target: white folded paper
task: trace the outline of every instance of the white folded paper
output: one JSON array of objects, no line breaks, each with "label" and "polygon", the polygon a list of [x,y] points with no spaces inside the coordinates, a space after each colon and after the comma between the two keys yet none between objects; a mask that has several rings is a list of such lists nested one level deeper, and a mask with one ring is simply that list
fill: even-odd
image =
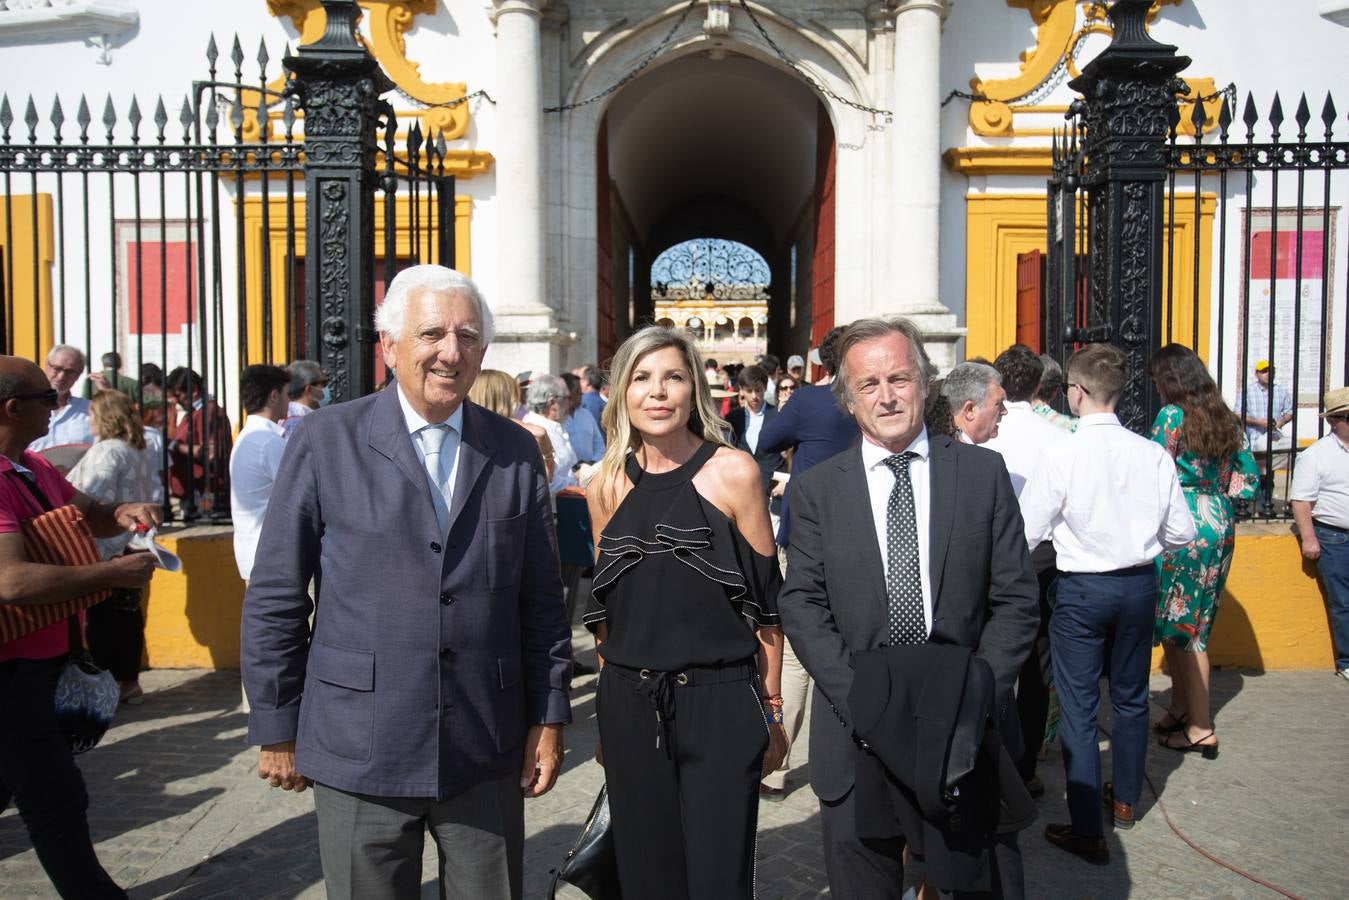
[{"label": "white folded paper", "polygon": [[130,548],[141,550],[146,550],[153,555],[157,566],[167,571],[176,572],[182,568],[182,562],[180,558],[155,540],[157,532],[154,528],[145,532],[135,535],[129,543]]}]

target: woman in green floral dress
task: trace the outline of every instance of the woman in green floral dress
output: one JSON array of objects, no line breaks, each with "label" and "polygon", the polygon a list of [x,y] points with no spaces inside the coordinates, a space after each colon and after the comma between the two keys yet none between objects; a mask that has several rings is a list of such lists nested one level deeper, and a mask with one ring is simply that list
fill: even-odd
[{"label": "woman in green floral dress", "polygon": [[1173,343],[1159,350],[1150,361],[1149,372],[1164,403],[1152,427],[1151,438],[1166,447],[1175,461],[1180,482],[1196,526],[1197,537],[1187,548],[1164,552],[1157,560],[1159,595],[1154,642],[1162,644],[1174,688],[1167,715],[1154,726],[1164,747],[1183,752],[1199,752],[1210,759],[1216,756],[1218,746],[1210,709],[1207,643],[1230,566],[1234,544],[1235,520],[1232,499],[1254,497],[1258,482],[1257,466],[1249,451],[1244,449],[1240,425],[1201,360],[1188,348]]}]

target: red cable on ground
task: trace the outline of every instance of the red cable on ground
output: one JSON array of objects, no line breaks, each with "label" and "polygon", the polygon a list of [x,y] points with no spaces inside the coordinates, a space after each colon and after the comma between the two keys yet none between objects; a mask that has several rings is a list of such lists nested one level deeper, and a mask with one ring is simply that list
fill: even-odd
[{"label": "red cable on ground", "polygon": [[[1300,896],[1271,883],[1224,860],[1203,848],[1187,836],[1171,819],[1150,775],[1145,770],[1144,777],[1154,797],[1156,806],[1163,816],[1165,822],[1173,833],[1194,851],[1215,864],[1232,872],[1252,882],[1292,900],[1304,900]],[[1113,735],[1102,725],[1098,721],[1098,729],[1113,741]]]}]

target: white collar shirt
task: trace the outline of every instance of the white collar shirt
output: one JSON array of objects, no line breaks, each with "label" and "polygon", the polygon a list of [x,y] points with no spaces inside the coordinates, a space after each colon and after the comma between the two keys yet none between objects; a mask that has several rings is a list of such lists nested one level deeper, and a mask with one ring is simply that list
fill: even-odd
[{"label": "white collar shirt", "polygon": [[1005,415],[1000,422],[997,436],[986,442],[983,446],[1001,454],[1007,467],[1015,495],[1019,498],[1027,482],[1034,475],[1046,453],[1069,436],[1069,432],[1053,424],[1033,411],[1028,401],[1017,402],[1007,401]]},{"label": "white collar shirt", "polygon": [[248,415],[232,450],[229,463],[230,475],[231,515],[234,528],[233,544],[236,562],[241,578],[248,581],[255,560],[257,545],[270,496],[285,447],[285,435],[282,426],[262,416]]},{"label": "white collar shirt", "polygon": [[1135,567],[1149,563],[1164,550],[1182,548],[1196,538],[1195,525],[1179,484],[1173,460],[1163,447],[1124,428],[1113,413],[1083,415],[1077,433],[1055,445],[1046,455],[1019,499],[1030,550],[1052,537],[1060,571],[1072,573],[1102,573]]},{"label": "white collar shirt", "polygon": [[447,431],[440,451],[440,468],[444,478],[443,485],[436,485],[428,473],[427,481],[431,488],[431,496],[442,536],[448,533],[451,513],[450,503],[453,497],[459,452],[462,441],[464,422],[464,410],[462,402],[448,418],[440,423],[429,423],[412,407],[398,383],[398,397],[414,450],[424,471],[427,457],[422,442],[422,433],[434,424],[447,426]]},{"label": "white collar shirt", "polygon": [[766,417],[767,400],[756,413],[745,407],[745,441],[751,454],[757,453],[757,447],[761,431]]},{"label": "white collar shirt", "polygon": [[[930,568],[930,440],[925,428],[905,449],[918,455],[909,463],[909,473],[912,485],[919,557],[919,566],[926,630],[930,635],[933,618],[933,605]],[[873,521],[873,526],[886,575],[890,566],[885,549],[888,545],[888,504],[897,478],[885,461],[895,454],[864,436],[861,442],[861,451]]]},{"label": "white collar shirt", "polygon": [[50,415],[48,433],[30,444],[28,449],[36,452],[57,446],[70,445],[91,445],[94,441],[91,424],[90,401],[71,395],[65,405],[52,411]]},{"label": "white collar shirt", "polygon": [[1349,449],[1332,433],[1321,438],[1299,454],[1291,483],[1290,499],[1311,503],[1314,520],[1336,528],[1349,529]]}]

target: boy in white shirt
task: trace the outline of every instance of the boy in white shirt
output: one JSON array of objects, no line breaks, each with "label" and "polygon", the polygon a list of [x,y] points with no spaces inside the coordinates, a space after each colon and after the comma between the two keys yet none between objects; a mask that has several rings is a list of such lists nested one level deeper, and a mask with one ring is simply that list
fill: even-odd
[{"label": "boy in white shirt", "polygon": [[1101,814],[1102,785],[1096,733],[1100,675],[1108,674],[1113,713],[1113,772],[1112,811],[1116,827],[1131,828],[1142,783],[1148,733],[1148,678],[1157,594],[1154,560],[1163,550],[1181,548],[1196,538],[1194,524],[1181,490],[1172,459],[1161,446],[1123,428],[1114,412],[1128,373],[1124,351],[1107,344],[1089,344],[1068,361],[1067,395],[1071,411],[1081,417],[1078,432],[1052,449],[1019,497],[1030,549],[1052,538],[1061,575],[1056,583],[1049,631],[1055,683],[1061,706],[1061,734],[1072,824],[1048,824],[1045,837],[1053,844],[1097,864],[1109,861]]}]

